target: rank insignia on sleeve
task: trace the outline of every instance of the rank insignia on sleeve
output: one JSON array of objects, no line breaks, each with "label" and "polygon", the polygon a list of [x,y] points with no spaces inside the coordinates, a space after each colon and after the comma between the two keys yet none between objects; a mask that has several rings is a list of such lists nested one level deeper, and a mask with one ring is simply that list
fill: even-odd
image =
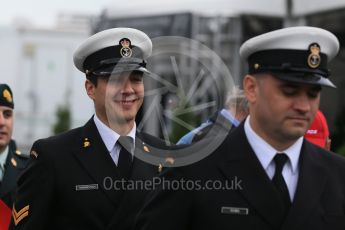
[{"label": "rank insignia on sleeve", "polygon": [[15,226],[17,226],[19,222],[23,220],[23,219],[29,215],[29,205],[26,206],[17,212],[15,208],[15,206],[13,206],[12,215],[14,222]]}]

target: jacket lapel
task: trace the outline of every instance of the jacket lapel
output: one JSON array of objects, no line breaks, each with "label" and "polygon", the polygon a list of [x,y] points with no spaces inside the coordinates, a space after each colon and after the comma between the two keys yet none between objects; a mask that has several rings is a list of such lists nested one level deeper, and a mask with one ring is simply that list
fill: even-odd
[{"label": "jacket lapel", "polygon": [[309,143],[304,141],[302,148],[300,159],[300,165],[299,178],[296,191],[295,197],[289,214],[284,225],[284,229],[299,229],[307,219],[309,215],[318,203],[326,184],[328,176],[329,175],[327,169],[324,165],[322,157],[322,153],[319,153],[316,148]]},{"label": "jacket lapel", "polygon": [[21,171],[25,166],[25,164],[23,164],[22,160],[17,157],[15,153],[16,149],[15,143],[11,141],[8,155],[6,161],[6,168],[5,172],[0,189],[0,198],[1,198],[7,195],[8,193],[13,192],[16,186],[16,182],[19,175]]},{"label": "jacket lapel", "polygon": [[[109,189],[109,185],[105,183],[107,178],[109,178],[109,183],[114,181],[119,178],[120,178],[115,164],[112,159],[104,143],[103,142],[92,117],[83,128],[83,130],[79,145],[77,147],[75,152],[75,157],[80,161],[83,167],[87,172],[94,180],[98,185],[98,186],[107,196],[115,205],[119,202],[122,192]],[[105,186],[108,188],[107,190]]]},{"label": "jacket lapel", "polygon": [[[0,198],[4,196],[15,188],[16,184],[16,180],[20,172],[15,166],[14,167],[10,161],[7,165],[5,174],[4,175],[0,190]],[[9,156],[9,159],[13,158],[11,157],[13,156]]]},{"label": "jacket lapel", "polygon": [[230,180],[236,175],[242,182],[242,189],[239,191],[244,197],[253,207],[257,213],[260,216],[276,229],[280,228],[282,221],[284,217],[281,211],[283,207],[278,195],[274,188],[272,183],[264,170],[247,140],[244,130],[243,122],[232,134],[230,134],[222,146],[220,151],[227,153],[228,157],[227,161],[220,165],[221,170]]},{"label": "jacket lapel", "polygon": [[[128,213],[134,212],[133,208],[140,208],[144,200],[145,193],[148,193],[148,191],[142,190],[139,188],[135,188],[134,190],[130,190],[126,192],[124,192],[118,207],[106,229],[112,230],[113,229],[129,229],[128,222],[124,221]],[[145,180],[152,180],[153,177],[158,174],[158,167],[145,162],[134,156],[132,167],[130,179],[132,181],[138,181],[145,182]],[[135,152],[134,154],[138,154],[139,152],[143,152],[145,146],[143,142],[143,137],[137,131],[136,135]]]},{"label": "jacket lapel", "polygon": [[[136,157],[134,157],[133,164],[132,168],[131,179],[135,180],[138,179],[143,180],[152,178],[155,172],[154,171],[154,166],[149,164],[149,163],[144,162]],[[141,141],[139,141],[139,138],[136,138],[137,142],[136,140],[135,149],[135,154],[140,151],[143,152],[144,145],[143,144]]]},{"label": "jacket lapel", "polygon": [[[136,179],[141,179],[139,180],[147,179],[151,179],[158,171],[158,166],[155,166],[150,164],[143,161],[139,158],[138,157],[134,157],[134,159],[132,169],[132,173],[131,178],[135,180]],[[138,132],[136,134],[135,154],[136,156],[140,153],[143,154],[147,154],[146,150],[147,151],[151,151],[149,147],[145,144],[145,138],[140,134],[142,133]],[[156,171],[154,170],[157,169]]]}]

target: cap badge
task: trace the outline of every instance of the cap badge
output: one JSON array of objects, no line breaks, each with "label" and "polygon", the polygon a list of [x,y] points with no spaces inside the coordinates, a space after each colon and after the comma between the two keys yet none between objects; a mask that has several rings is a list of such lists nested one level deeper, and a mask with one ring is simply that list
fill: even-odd
[{"label": "cap badge", "polygon": [[130,40],[126,38],[122,38],[119,43],[122,47],[120,50],[120,53],[122,57],[127,58],[131,57],[132,55],[132,49],[129,47],[131,46],[131,42]]},{"label": "cap badge", "polygon": [[6,102],[12,103],[13,99],[12,98],[11,92],[10,94],[9,90],[5,89],[3,92],[3,97],[8,101]]},{"label": "cap badge", "polygon": [[320,64],[321,62],[321,58],[319,54],[320,52],[320,48],[319,44],[315,43],[311,43],[313,44],[309,45],[309,49],[310,53],[308,57],[308,63],[309,67],[313,68],[317,68]]}]

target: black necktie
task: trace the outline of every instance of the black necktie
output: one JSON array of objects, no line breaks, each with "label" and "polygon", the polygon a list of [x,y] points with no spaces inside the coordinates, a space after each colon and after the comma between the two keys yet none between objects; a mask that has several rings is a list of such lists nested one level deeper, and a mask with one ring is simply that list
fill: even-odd
[{"label": "black necktie", "polygon": [[130,152],[132,149],[133,144],[132,143],[132,138],[127,136],[120,136],[120,137],[117,142],[121,147],[121,149],[119,155],[118,165],[117,166],[122,177],[124,178],[128,178],[130,172],[132,160],[132,155]]},{"label": "black necktie", "polygon": [[291,199],[290,201],[289,191],[283,176],[282,174],[282,170],[284,166],[288,159],[287,155],[284,153],[277,153],[275,157],[274,156],[274,161],[276,166],[275,173],[273,178],[272,181],[277,189],[282,200],[284,205],[284,214],[286,215],[291,205]]}]

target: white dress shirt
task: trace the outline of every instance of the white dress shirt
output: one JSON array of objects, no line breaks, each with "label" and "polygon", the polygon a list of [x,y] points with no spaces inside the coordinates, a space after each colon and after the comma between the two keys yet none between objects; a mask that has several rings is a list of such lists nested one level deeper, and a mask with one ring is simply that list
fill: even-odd
[{"label": "white dress shirt", "polygon": [[4,170],[6,169],[4,169],[6,162],[9,151],[9,149],[8,145],[7,145],[4,151],[0,153],[0,181],[2,181],[4,174]]},{"label": "white dress shirt", "polygon": [[286,184],[288,188],[291,201],[293,201],[297,185],[299,173],[299,158],[301,149],[303,142],[303,137],[301,137],[291,146],[283,151],[279,151],[275,149],[257,134],[255,132],[250,125],[250,116],[248,116],[245,122],[244,126],[244,130],[249,143],[254,151],[262,166],[266,172],[271,181],[275,172],[275,164],[273,158],[278,153],[285,153],[288,157],[288,162],[283,166],[282,174],[285,180]]},{"label": "white dress shirt", "polygon": [[[96,114],[94,116],[94,121],[100,135],[107,149],[111,156],[111,157],[116,165],[118,164],[119,155],[121,148],[119,145],[116,145],[117,140],[119,139],[120,135],[114,131],[106,125],[98,118]],[[134,123],[134,125],[130,132],[126,135],[132,138],[134,144],[135,144],[136,128],[136,123]]]}]

